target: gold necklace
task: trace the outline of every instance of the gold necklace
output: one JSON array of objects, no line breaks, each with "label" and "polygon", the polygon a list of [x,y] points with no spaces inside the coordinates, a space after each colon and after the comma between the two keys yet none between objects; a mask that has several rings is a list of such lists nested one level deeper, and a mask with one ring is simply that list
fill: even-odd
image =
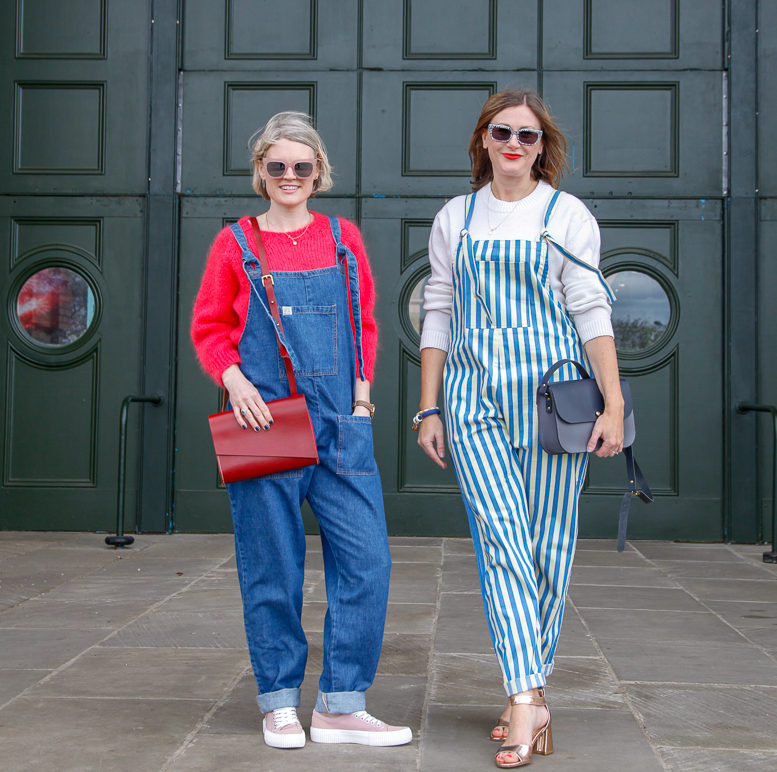
[{"label": "gold necklace", "polygon": [[[486,209],[489,234],[493,233],[496,230],[513,214],[522,199],[518,199],[503,218],[493,226],[491,224],[491,208],[486,201]],[[496,199],[492,192],[489,191],[491,198]]]},{"label": "gold necklace", "polygon": [[[299,235],[292,237],[288,232],[280,231],[275,231],[281,233],[289,239],[294,246],[297,246],[298,242],[305,234],[314,220],[313,214],[308,213],[310,220]],[[269,209],[265,214],[265,215],[269,230],[274,230],[269,219]]]}]

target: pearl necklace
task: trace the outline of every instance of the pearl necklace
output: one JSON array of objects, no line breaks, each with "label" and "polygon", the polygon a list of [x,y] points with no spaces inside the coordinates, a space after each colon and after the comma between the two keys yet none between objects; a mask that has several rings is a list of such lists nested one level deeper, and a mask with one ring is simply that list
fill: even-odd
[{"label": "pearl necklace", "polygon": [[[294,237],[287,232],[281,231],[276,231],[281,233],[289,239],[293,246],[297,246],[298,242],[305,234],[314,221],[314,218],[312,214],[308,213],[310,220],[301,233]],[[274,230],[269,219],[269,210],[265,214],[268,227],[270,230]]]}]

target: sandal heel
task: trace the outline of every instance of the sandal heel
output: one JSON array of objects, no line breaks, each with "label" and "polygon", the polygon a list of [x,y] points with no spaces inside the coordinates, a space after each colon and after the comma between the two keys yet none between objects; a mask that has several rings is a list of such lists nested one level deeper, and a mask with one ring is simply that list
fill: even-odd
[{"label": "sandal heel", "polygon": [[551,726],[549,722],[545,729],[540,732],[535,741],[533,751],[539,755],[548,755],[552,754],[554,750],[553,743]]}]

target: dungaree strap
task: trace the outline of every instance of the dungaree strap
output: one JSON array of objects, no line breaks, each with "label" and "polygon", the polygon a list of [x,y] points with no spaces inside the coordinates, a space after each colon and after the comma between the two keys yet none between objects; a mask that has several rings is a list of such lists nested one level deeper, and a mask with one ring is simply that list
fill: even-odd
[{"label": "dungaree strap", "polygon": [[560,196],[561,191],[556,190],[551,198],[545,213],[543,225],[543,230],[540,235],[541,239],[553,244],[564,257],[577,265],[590,271],[596,274],[608,297],[611,303],[615,302],[616,298],[613,292],[601,271],[598,267],[593,266],[575,256],[567,250],[549,234],[547,228],[551,215],[556,203]]},{"label": "dungaree strap", "polygon": [[464,226],[461,232],[462,237],[468,234],[469,225],[472,217],[477,191],[474,192],[465,197],[465,217]]},{"label": "dungaree strap", "polygon": [[[336,247],[338,265],[343,263],[346,274],[346,286],[348,295],[350,319],[354,332],[357,370],[360,379],[365,381],[363,359],[361,313],[358,301],[359,296],[358,267],[353,253],[341,240],[341,227],[337,217],[329,216],[330,227]],[[349,270],[351,262],[353,263],[353,270]]]},{"label": "dungaree strap", "polygon": [[252,226],[257,247],[258,255],[254,255],[247,242],[244,232],[238,223],[233,223],[230,228],[242,250],[243,268],[252,289],[264,307],[264,303],[248,273],[247,265],[258,260],[261,270],[263,284],[266,294],[280,352],[283,359],[287,374],[291,396],[297,395],[297,389],[291,357],[285,345],[283,329],[277,307],[273,285],[273,281],[256,218],[249,218]]}]

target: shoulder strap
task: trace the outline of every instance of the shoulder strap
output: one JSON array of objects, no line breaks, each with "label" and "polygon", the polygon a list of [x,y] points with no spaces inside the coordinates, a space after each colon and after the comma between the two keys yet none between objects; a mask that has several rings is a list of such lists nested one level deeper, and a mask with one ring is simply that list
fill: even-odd
[{"label": "shoulder strap", "polygon": [[625,545],[628,516],[631,501],[636,495],[645,503],[653,503],[653,495],[643,475],[639,466],[633,456],[632,446],[622,448],[627,468],[628,488],[622,499],[619,514],[617,545],[617,551],[624,551]]},{"label": "shoulder strap", "polygon": [[547,228],[548,223],[553,210],[557,201],[560,196],[561,192],[560,190],[555,190],[548,204],[544,217],[543,227]]},{"label": "shoulder strap", "polygon": [[233,234],[237,242],[243,251],[243,252],[250,251],[245,234],[238,222],[234,222],[229,227]]},{"label": "shoulder strap", "polygon": [[469,226],[472,216],[477,193],[477,191],[473,191],[472,193],[465,197],[465,218],[463,230],[467,230]]},{"label": "shoulder strap", "polygon": [[262,275],[261,280],[267,296],[271,313],[277,325],[276,336],[281,355],[283,359],[288,378],[291,396],[296,396],[297,390],[293,368],[289,354],[278,333],[278,328],[283,334],[283,330],[274,291],[274,281],[270,271],[258,223],[256,217],[251,217],[250,220],[256,242],[258,257]]}]

